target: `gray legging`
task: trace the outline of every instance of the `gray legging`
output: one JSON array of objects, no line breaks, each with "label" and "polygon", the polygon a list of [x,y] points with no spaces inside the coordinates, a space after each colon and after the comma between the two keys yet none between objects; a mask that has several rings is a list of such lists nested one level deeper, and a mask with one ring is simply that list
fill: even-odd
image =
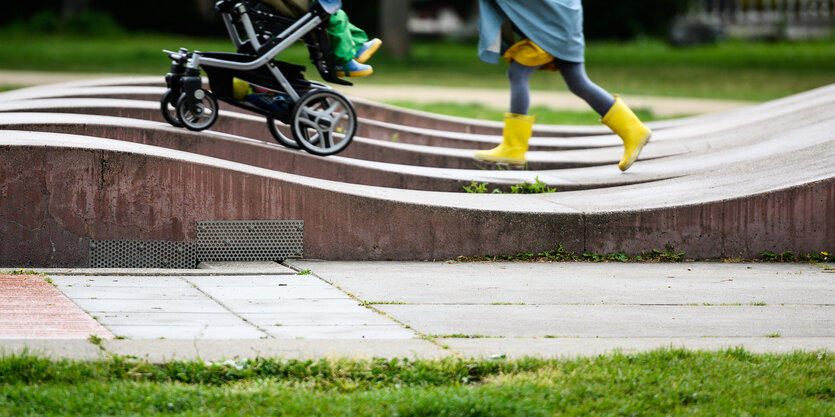
[{"label": "gray legging", "polygon": [[[586,74],[583,63],[579,63],[557,60],[558,67],[570,91],[587,102],[601,117],[605,115],[615,102],[613,96],[592,82]],[[530,91],[529,80],[531,76],[539,67],[535,66],[526,66],[513,60],[508,69],[507,74],[510,84],[511,97],[510,108],[511,113],[527,115],[530,107]]]}]

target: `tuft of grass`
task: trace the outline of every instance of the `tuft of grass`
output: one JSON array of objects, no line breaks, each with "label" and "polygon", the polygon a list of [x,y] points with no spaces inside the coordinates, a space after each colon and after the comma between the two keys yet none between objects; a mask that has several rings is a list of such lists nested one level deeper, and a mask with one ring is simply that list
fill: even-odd
[{"label": "tuft of grass", "polygon": [[224,363],[176,362],[156,364],[116,357],[106,360],[86,362],[48,359],[24,354],[0,357],[0,415],[145,415],[154,414],[193,415],[321,415],[336,416],[419,415],[495,416],[540,415],[584,416],[595,415],[832,415],[835,411],[835,389],[831,383],[835,354],[824,352],[757,355],[738,348],[715,352],[695,352],[667,349],[637,354],[620,353],[573,359],[506,359],[500,356],[484,360],[444,359],[431,361],[415,359],[348,360],[344,359],[298,360],[257,359]]},{"label": "tuft of grass", "polygon": [[759,260],[767,262],[808,262],[812,263],[827,262],[835,262],[835,256],[832,252],[826,251],[807,253],[796,253],[793,251],[785,251],[778,254],[768,251],[770,252],[761,252],[759,256]]},{"label": "tuft of grass", "polygon": [[35,272],[34,270],[27,270],[24,268],[18,268],[20,269],[16,269],[6,272],[9,275],[38,275],[45,276],[45,274]]},{"label": "tuft of grass", "polygon": [[300,271],[295,275],[308,275],[312,274],[311,270],[309,269],[305,269]]},{"label": "tuft of grass", "polygon": [[499,261],[522,262],[578,262],[582,261],[589,262],[684,262],[685,251],[677,251],[670,245],[665,251],[655,249],[643,252],[639,255],[631,256],[622,251],[605,254],[591,253],[584,253],[580,255],[565,248],[560,244],[557,249],[537,253],[531,252],[519,252],[515,254],[507,255],[460,256],[448,262],[494,262]]},{"label": "tuft of grass", "polygon": [[465,193],[478,194],[490,193],[497,194],[533,194],[554,193],[558,190],[556,188],[552,188],[542,181],[537,176],[534,183],[525,182],[510,186],[508,191],[503,191],[499,188],[493,188],[491,192],[489,188],[489,183],[485,182],[479,183],[475,181],[471,182],[470,186],[463,186]]}]

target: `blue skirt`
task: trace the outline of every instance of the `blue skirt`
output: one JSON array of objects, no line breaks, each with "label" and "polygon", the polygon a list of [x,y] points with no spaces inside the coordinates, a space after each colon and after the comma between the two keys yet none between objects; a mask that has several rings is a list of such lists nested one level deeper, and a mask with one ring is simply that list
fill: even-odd
[{"label": "blue skirt", "polygon": [[479,55],[482,60],[492,63],[498,62],[502,53],[501,26],[508,19],[526,37],[551,55],[561,60],[572,62],[584,62],[585,45],[583,31],[583,12],[581,0],[479,0],[480,11],[479,26],[480,37],[479,46]]}]

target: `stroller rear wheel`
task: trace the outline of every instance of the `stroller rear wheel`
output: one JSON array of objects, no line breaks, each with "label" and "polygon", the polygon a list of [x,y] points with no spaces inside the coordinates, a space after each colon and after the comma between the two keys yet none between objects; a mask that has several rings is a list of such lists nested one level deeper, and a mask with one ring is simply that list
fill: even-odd
[{"label": "stroller rear wheel", "polygon": [[299,149],[302,147],[291,137],[289,137],[282,132],[279,128],[282,123],[277,120],[273,118],[268,116],[267,121],[269,131],[277,142],[286,147],[293,149]]},{"label": "stroller rear wheel", "polygon": [[172,126],[181,128],[183,125],[176,116],[176,101],[179,97],[175,96],[175,92],[168,88],[162,96],[160,101],[163,118]]},{"label": "stroller rear wheel", "polygon": [[188,129],[194,131],[201,131],[207,129],[212,126],[218,117],[218,102],[211,93],[204,89],[195,90],[194,97],[187,97],[188,92],[181,94],[176,106],[177,117],[182,124]]},{"label": "stroller rear wheel", "polygon": [[298,144],[307,151],[313,154],[323,156],[335,154],[345,149],[351,142],[355,133],[357,124],[356,111],[349,100],[337,92],[329,89],[317,89],[309,92],[300,98],[294,105],[290,120],[291,131]]}]

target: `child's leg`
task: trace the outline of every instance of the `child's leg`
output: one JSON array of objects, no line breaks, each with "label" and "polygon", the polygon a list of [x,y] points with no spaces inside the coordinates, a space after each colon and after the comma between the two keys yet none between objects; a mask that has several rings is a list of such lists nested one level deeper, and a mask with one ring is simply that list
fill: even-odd
[{"label": "child's leg", "polygon": [[582,63],[574,63],[562,61],[558,61],[558,65],[569,88],[574,94],[584,99],[595,111],[601,115],[601,122],[606,125],[624,141],[624,154],[618,165],[622,171],[628,170],[637,159],[643,148],[649,140],[652,134],[651,130],[645,126],[623,102],[620,98],[614,97],[588,79]]},{"label": "child's leg", "polygon": [[521,64],[516,61],[512,61],[507,71],[507,75],[510,86],[510,106],[509,111],[514,114],[527,115],[529,111],[530,103],[530,91],[529,80],[533,73],[538,70],[539,66],[528,66]]},{"label": "child's leg", "polygon": [[584,64],[557,60],[558,65],[564,79],[568,87],[571,92],[584,100],[602,117],[611,109],[615,102],[614,97],[589,79],[584,68]]},{"label": "child's leg", "polygon": [[348,29],[350,36],[352,40],[356,46],[360,46],[369,41],[370,40],[368,36],[365,31],[361,29],[349,22],[348,23]]},{"label": "child's leg", "polygon": [[350,23],[347,15],[343,10],[339,10],[336,14],[331,15],[328,30],[331,40],[332,53],[338,64],[344,64],[355,58],[357,47],[369,40],[365,32]]}]

